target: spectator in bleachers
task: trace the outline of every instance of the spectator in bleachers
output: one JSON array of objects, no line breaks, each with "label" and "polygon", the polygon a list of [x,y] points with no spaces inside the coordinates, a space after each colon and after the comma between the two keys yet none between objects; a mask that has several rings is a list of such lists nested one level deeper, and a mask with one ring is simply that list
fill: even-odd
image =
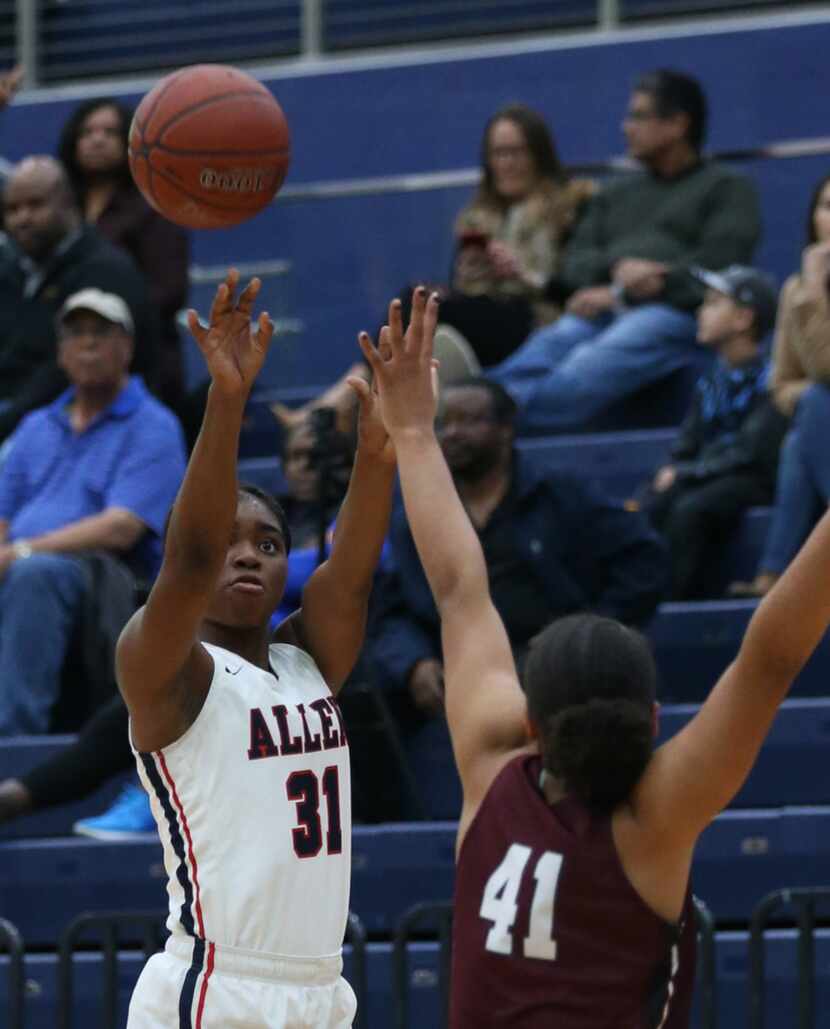
[{"label": "spectator in bleachers", "polygon": [[[441,298],[441,322],[436,333],[436,355],[442,360],[441,379],[472,373],[477,367],[497,364],[518,348],[533,329],[552,322],[561,311],[563,288],[559,278],[564,247],[580,211],[594,190],[593,182],[570,177],[559,159],[554,139],[542,116],[523,104],[512,104],[497,111],[486,124],[481,143],[481,179],[476,194],[457,216],[453,230],[455,248],[449,285],[434,287]],[[355,365],[331,388],[313,403],[353,411],[353,393],[346,384],[346,376],[365,373],[365,366]],[[310,405],[297,410],[275,403],[274,414],[286,426],[302,418]],[[402,292],[405,308],[411,288]],[[340,424],[349,424],[344,413]]]},{"label": "spectator in bleachers", "polygon": [[583,205],[593,191],[593,183],[571,178],[560,162],[553,137],[541,115],[522,104],[512,104],[496,112],[486,124],[481,145],[481,180],[473,200],[459,213],[454,226],[455,251],[450,285],[441,291],[441,326],[457,330],[472,350],[484,368],[497,363],[514,351],[534,328],[551,322],[560,311],[558,278],[564,244]]},{"label": "spectator in bleachers", "polygon": [[[644,515],[626,510],[574,476],[535,468],[513,448],[515,405],[503,388],[487,379],[468,379],[447,388],[438,430],[442,448],[459,492],[483,545],[495,605],[505,622],[512,647],[520,659],[530,639],[554,618],[571,612],[592,611],[611,616],[631,625],[641,625],[650,619],[667,585],[667,555]],[[379,585],[371,651],[381,682],[403,723],[441,712],[443,704],[440,622],[403,510],[397,509],[390,528],[390,568]]]},{"label": "spectator in bleachers", "polygon": [[[69,296],[58,317],[58,361],[71,386],[51,404],[29,413],[10,438],[0,477],[0,735],[47,732],[59,692],[64,661],[76,633],[82,628],[82,610],[92,590],[102,618],[112,616],[99,578],[90,590],[90,557],[96,568],[123,567],[146,579],[155,573],[160,557],[162,525],[185,470],[182,432],[173,414],[149,395],[140,378],[128,375],[133,343],[133,319],[123,298],[91,288]],[[127,576],[129,597],[132,601],[133,579]],[[124,580],[113,573],[106,582]],[[121,626],[114,625],[111,632],[115,639]],[[104,672],[112,681],[112,665]]]},{"label": "spectator in bleachers", "polygon": [[91,287],[116,294],[128,304],[135,328],[134,371],[150,382],[154,381],[157,355],[157,320],[147,294],[145,283],[129,256],[111,245],[92,227],[83,225],[65,170],[53,157],[27,157],[15,168],[3,191],[4,225],[12,246],[0,250],[0,441],[7,437],[27,412],[54,399],[66,386],[66,377],[56,361],[55,317],[67,297],[80,290]]},{"label": "spectator in bleachers", "polygon": [[698,343],[716,353],[715,365],[697,383],[691,407],[673,446],[671,462],[658,470],[645,497],[644,508],[669,545],[672,569],[672,600],[696,599],[707,594],[706,571],[715,548],[727,541],[747,507],[771,502],[774,490],[779,449],[789,421],[771,401],[767,385],[769,366],[761,344],[775,321],[776,291],[769,277],[753,268],[734,266],[721,273],[700,271],[699,276],[707,288],[698,316]]},{"label": "spectator in bleachers", "polygon": [[110,98],[96,98],[82,103],[72,114],[61,132],[58,154],[66,169],[85,223],[96,226],[102,236],[129,253],[146,280],[151,301],[159,315],[161,341],[158,392],[164,402],[176,408],[181,400],[184,386],[181,347],[176,321],[177,314],[186,304],[188,292],[189,238],[187,232],[152,209],[135,185],[130,172],[127,154],[129,129],[133,113],[117,100]]},{"label": "spectator in bleachers", "polygon": [[[278,498],[286,515],[292,539],[288,556],[285,594],[271,621],[274,628],[300,606],[303,588],[320,561],[320,531],[330,529],[345,494],[354,459],[354,440],[335,431],[332,417],[318,414],[310,416],[289,431],[283,443],[282,465],[287,491]],[[119,694],[93,715],[72,745],[41,763],[26,774],[0,782],[0,822],[31,812],[83,799],[111,777],[134,770],[134,760],[128,741],[128,715]],[[75,824],[76,833],[100,839],[126,839],[156,831],[148,797],[132,776],[108,810]],[[350,714],[348,696],[340,701],[348,724]],[[326,531],[325,557],[330,549],[331,531]],[[355,771],[361,771],[362,754],[355,757]],[[326,464],[325,474],[321,476],[321,462]],[[321,488],[326,495],[320,505]]]},{"label": "spectator in bleachers", "polygon": [[634,87],[623,124],[630,154],[644,170],[608,184],[589,204],[566,249],[561,276],[570,294],[566,314],[551,326],[538,330],[508,359],[490,374],[508,388],[521,407],[520,429],[540,433],[583,429],[615,402],[682,369],[694,368],[704,360],[695,344],[695,310],[700,303],[701,289],[687,272],[692,265],[719,270],[733,263],[748,264],[761,234],[757,194],[747,178],[701,157],[707,122],[707,102],[699,83],[687,75],[660,69],[641,78]]},{"label": "spectator in bleachers", "polygon": [[803,252],[801,270],[786,281],[781,293],[773,353],[770,388],[774,402],[781,412],[794,420],[781,451],[773,517],[755,578],[750,582],[735,582],[729,590],[732,596],[759,597],[767,593],[797,552],[830,500],[830,463],[827,456],[827,440],[830,433],[830,175],[818,182],[810,205],[807,228],[807,246]]}]

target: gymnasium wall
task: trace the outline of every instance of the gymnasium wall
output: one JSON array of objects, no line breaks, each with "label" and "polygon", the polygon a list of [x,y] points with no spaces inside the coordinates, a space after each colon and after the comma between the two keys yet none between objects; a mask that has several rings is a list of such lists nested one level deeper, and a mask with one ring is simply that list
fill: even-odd
[{"label": "gymnasium wall", "polygon": [[[696,32],[673,29],[624,33],[598,43],[599,37],[575,36],[565,44],[539,41],[465,51],[427,51],[416,60],[398,54],[393,63],[349,61],[318,72],[289,67],[267,80],[286,111],[293,133],[294,158],[288,184],[469,167],[477,163],[481,127],[494,108],[515,99],[535,106],[550,119],[565,162],[599,162],[624,150],[619,124],[631,83],[641,71],[662,65],[687,70],[702,80],[712,103],[709,145],[716,150],[754,147],[775,140],[830,136],[830,16],[809,22],[758,20],[754,26]],[[294,269],[268,302],[278,316],[302,318],[305,333],[285,342],[277,379],[284,386],[328,382],[358,354],[353,338],[358,327],[375,328],[387,297],[414,278],[444,279],[450,258],[450,221],[470,190],[457,188],[416,193],[306,201],[283,200],[248,224],[232,230],[196,233],[193,258],[201,264],[288,257]],[[804,213],[813,182],[830,167],[829,156],[752,162],[745,168],[759,183],[767,232],[758,260],[780,279],[794,267],[802,244]],[[0,122],[0,152],[9,159],[53,149],[59,127],[77,101],[46,93],[8,108]],[[137,103],[143,88],[123,97]]]}]

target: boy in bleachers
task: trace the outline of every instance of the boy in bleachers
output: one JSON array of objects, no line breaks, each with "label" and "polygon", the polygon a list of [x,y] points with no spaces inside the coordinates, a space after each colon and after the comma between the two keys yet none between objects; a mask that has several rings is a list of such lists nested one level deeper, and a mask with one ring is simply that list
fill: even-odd
[{"label": "boy in bleachers", "polygon": [[672,448],[671,462],[658,470],[647,490],[643,506],[668,543],[672,561],[672,598],[676,600],[699,598],[706,593],[706,564],[714,546],[723,542],[734,529],[745,508],[772,502],[779,450],[788,421],[774,406],[768,394],[768,362],[761,344],[775,320],[776,290],[768,276],[750,267],[733,266],[720,273],[699,270],[693,274],[708,288],[698,314],[698,343],[715,351],[718,359],[711,370],[698,380],[691,406]]}]

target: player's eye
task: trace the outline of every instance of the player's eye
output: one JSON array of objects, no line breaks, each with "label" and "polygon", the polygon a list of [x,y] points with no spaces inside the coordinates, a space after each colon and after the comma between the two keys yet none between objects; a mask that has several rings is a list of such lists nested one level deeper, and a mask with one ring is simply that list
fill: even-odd
[{"label": "player's eye", "polygon": [[268,554],[275,554],[280,550],[276,540],[271,538],[267,538],[262,541],[261,546],[262,551]]}]

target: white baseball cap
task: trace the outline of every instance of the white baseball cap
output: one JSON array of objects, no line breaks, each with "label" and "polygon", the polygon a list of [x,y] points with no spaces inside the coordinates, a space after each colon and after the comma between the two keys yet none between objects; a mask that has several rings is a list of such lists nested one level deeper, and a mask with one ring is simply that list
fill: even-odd
[{"label": "white baseball cap", "polygon": [[60,310],[58,317],[59,321],[63,322],[69,314],[77,310],[86,310],[97,314],[106,320],[123,328],[128,334],[132,335],[134,330],[134,323],[128,307],[122,298],[114,294],[105,292],[97,288],[86,288],[71,295],[65,302]]}]

